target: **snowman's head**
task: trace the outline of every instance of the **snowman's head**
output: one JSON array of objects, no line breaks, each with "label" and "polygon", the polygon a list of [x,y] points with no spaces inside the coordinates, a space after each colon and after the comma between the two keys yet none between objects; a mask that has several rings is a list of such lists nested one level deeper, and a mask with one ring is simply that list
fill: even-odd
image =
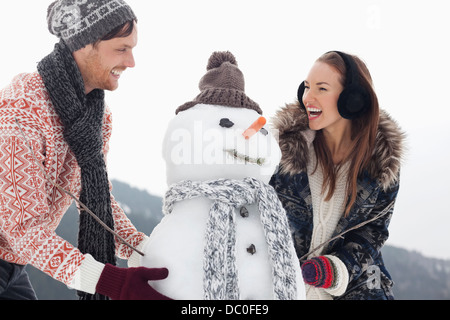
[{"label": "snowman's head", "polygon": [[234,108],[215,105],[199,104],[179,113],[170,122],[164,139],[163,154],[167,170],[167,181],[169,185],[185,180],[203,181],[223,178],[234,179],[243,179],[247,177],[252,177],[268,183],[281,158],[281,152],[273,132],[267,127],[262,128],[248,139],[243,134],[261,115],[254,110],[242,108]]}]

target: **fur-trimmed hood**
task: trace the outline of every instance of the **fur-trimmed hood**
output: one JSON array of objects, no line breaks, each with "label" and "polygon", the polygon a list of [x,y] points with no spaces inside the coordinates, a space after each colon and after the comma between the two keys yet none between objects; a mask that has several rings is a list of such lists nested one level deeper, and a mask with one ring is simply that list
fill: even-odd
[{"label": "fur-trimmed hood", "polygon": [[[281,173],[293,175],[306,171],[309,155],[309,147],[315,137],[315,132],[309,129],[307,114],[305,110],[301,108],[299,102],[288,104],[276,113],[275,117],[271,120],[273,129],[278,130],[280,148],[282,152],[282,158],[280,164]],[[401,130],[398,125],[384,110],[380,110],[380,117],[374,152],[370,163],[368,167],[368,172],[370,176],[378,180],[385,190],[395,183],[398,178],[404,152],[404,145],[405,135]]]}]

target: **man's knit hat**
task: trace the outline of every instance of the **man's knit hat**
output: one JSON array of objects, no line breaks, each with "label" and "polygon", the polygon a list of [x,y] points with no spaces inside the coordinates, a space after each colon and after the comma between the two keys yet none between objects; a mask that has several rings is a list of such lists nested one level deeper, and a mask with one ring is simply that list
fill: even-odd
[{"label": "man's knit hat", "polygon": [[245,83],[243,74],[239,69],[234,55],[227,51],[225,52],[214,52],[209,59],[207,67],[207,72],[200,81],[199,88],[201,92],[193,101],[185,103],[176,110],[176,114],[186,110],[198,104],[209,104],[240,108],[246,108],[254,110],[261,114],[263,113],[258,104],[246,96],[245,91]]},{"label": "man's knit hat", "polygon": [[76,51],[99,40],[113,30],[129,21],[136,20],[136,17],[131,8],[122,0],[59,0],[53,2],[48,8],[48,12],[47,19],[49,31],[64,41],[72,52]]}]

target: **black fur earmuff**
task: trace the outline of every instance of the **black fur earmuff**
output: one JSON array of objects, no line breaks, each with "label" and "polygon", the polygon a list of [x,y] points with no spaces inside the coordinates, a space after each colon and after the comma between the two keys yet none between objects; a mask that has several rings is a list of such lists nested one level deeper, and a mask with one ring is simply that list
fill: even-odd
[{"label": "black fur earmuff", "polygon": [[[345,53],[337,51],[331,51],[340,55],[346,65],[345,86],[338,100],[338,111],[343,118],[351,120],[359,117],[369,109],[371,104],[370,100],[370,96],[366,89],[359,83],[357,68],[357,66],[353,58],[349,55]],[[297,95],[302,108],[306,108],[302,100],[305,88],[304,82],[302,82],[299,87]]]}]

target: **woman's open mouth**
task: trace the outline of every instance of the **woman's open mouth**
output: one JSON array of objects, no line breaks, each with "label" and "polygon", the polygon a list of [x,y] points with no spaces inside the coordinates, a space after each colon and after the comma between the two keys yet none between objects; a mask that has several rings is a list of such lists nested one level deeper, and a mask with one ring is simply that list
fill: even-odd
[{"label": "woman's open mouth", "polygon": [[315,107],[307,107],[308,114],[309,116],[309,120],[313,120],[321,116],[322,112],[323,111]]}]

